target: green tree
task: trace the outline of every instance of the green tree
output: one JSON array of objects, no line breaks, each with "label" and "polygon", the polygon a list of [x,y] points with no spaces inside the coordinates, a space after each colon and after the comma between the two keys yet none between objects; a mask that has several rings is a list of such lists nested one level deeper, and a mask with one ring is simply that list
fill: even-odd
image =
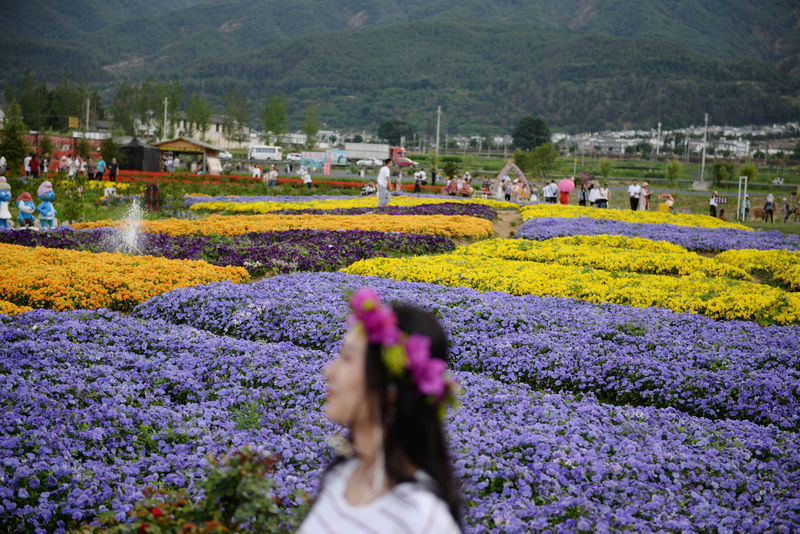
[{"label": "green tree", "polygon": [[77,140],[75,149],[77,154],[84,159],[88,158],[92,150],[92,147],[85,137],[81,137]]},{"label": "green tree", "polygon": [[522,172],[527,174],[535,172],[536,164],[533,152],[530,152],[522,150],[517,150],[514,154],[514,162],[519,168]]},{"label": "green tree", "polygon": [[200,138],[204,140],[206,132],[210,125],[210,120],[212,112],[212,106],[210,102],[192,92],[185,112],[186,116],[187,131],[188,135],[192,136],[195,130],[200,134]]},{"label": "green tree", "polygon": [[45,85],[43,81],[37,85],[29,69],[27,69],[22,77],[18,80],[17,85],[19,96],[19,103],[24,122],[30,129],[38,131],[43,129],[49,116],[48,101],[48,93]]},{"label": "green tree", "polygon": [[533,116],[529,116],[521,119],[518,124],[514,129],[512,133],[514,147],[524,150],[531,151],[549,142],[551,135],[550,129],[543,119]]},{"label": "green tree", "polygon": [[734,164],[728,161],[715,161],[712,166],[711,173],[712,171],[712,180],[714,185],[720,185],[724,181],[729,180],[733,176],[734,170]]},{"label": "green tree", "polygon": [[288,106],[286,96],[283,93],[275,95],[270,95],[266,101],[265,106],[262,112],[262,121],[265,131],[272,134],[278,138],[287,131],[288,112],[287,111]]},{"label": "green tree", "polygon": [[409,124],[401,120],[394,120],[390,121],[385,121],[380,124],[378,130],[378,137],[392,145],[400,145],[404,136],[407,139],[411,138],[414,134],[414,128]]},{"label": "green tree", "polygon": [[307,148],[312,149],[316,143],[316,136],[319,129],[320,114],[313,100],[308,106],[304,122],[303,130],[307,137],[306,144]]},{"label": "green tree", "polygon": [[748,183],[753,183],[756,179],[758,175],[758,171],[756,166],[753,162],[749,162],[739,167],[737,176],[748,176]]},{"label": "green tree", "polygon": [[681,174],[682,170],[682,165],[677,159],[673,158],[670,163],[666,166],[665,173],[666,177],[671,185],[674,186],[677,182]]},{"label": "green tree", "polygon": [[222,126],[224,138],[237,143],[241,143],[247,138],[244,130],[246,125],[250,121],[251,113],[250,102],[244,93],[240,90],[230,89],[226,94],[224,100],[224,105],[223,122]]},{"label": "green tree", "polygon": [[51,93],[51,105],[52,111],[48,126],[57,131],[65,131],[69,130],[68,117],[81,117],[82,106],[85,101],[85,97],[81,87],[74,82],[71,75],[65,68],[64,72]]},{"label": "green tree", "polygon": [[112,158],[117,158],[118,163],[122,169],[125,166],[127,154],[122,150],[120,145],[110,136],[102,141],[100,150],[103,158],[107,164],[111,164]]},{"label": "green tree", "polygon": [[606,158],[602,158],[599,162],[599,173],[602,177],[607,179],[613,171],[613,163]]},{"label": "green tree", "polygon": [[128,135],[135,135],[135,124],[138,92],[136,87],[126,79],[118,87],[111,103],[111,112],[113,119],[113,124],[124,131]]},{"label": "green tree", "polygon": [[559,157],[559,153],[555,148],[552,142],[548,142],[534,149],[532,154],[533,158],[533,172],[542,179],[545,181],[556,166]]},{"label": "green tree", "polygon": [[0,132],[0,155],[5,155],[7,161],[8,173],[13,176],[12,173],[18,173],[22,167],[23,161],[29,151],[29,147],[26,140],[28,129],[23,119],[19,103],[13,100],[7,107],[5,120],[3,129]]}]

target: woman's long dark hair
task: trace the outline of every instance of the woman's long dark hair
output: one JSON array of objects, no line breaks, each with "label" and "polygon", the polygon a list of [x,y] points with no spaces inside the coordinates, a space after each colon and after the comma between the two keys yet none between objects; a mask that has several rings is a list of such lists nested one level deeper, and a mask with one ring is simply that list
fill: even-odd
[{"label": "woman's long dark hair", "polygon": [[[367,395],[377,395],[383,425],[385,429],[384,448],[387,475],[391,485],[414,480],[414,473],[408,471],[409,463],[427,473],[435,483],[429,489],[444,501],[457,524],[461,524],[460,498],[454,477],[442,424],[439,416],[440,408],[418,392],[414,383],[408,379],[390,379],[383,361],[380,344],[368,344],[365,368]],[[391,304],[392,308],[397,316],[399,329],[408,334],[419,334],[430,338],[430,356],[448,361],[448,342],[446,334],[435,317],[424,310],[403,304]],[[341,462],[345,458],[337,457],[327,469]]]}]

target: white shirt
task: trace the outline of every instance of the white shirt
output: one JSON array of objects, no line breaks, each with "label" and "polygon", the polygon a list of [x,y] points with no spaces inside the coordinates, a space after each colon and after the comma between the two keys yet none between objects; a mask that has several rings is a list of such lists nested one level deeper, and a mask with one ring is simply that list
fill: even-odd
[{"label": "white shirt", "polygon": [[607,187],[600,187],[598,193],[599,198],[604,200],[608,200],[608,193],[609,191]]},{"label": "white shirt", "polygon": [[385,165],[381,167],[378,175],[377,182],[378,185],[385,188],[389,186],[390,180],[390,171],[388,166]]},{"label": "white shirt", "polygon": [[[368,504],[355,506],[350,504],[345,497],[346,484],[359,462],[356,458],[334,467],[325,478],[322,492],[300,528],[297,534],[424,534],[460,534],[460,530],[444,502],[420,483],[413,482],[400,484]],[[421,481],[430,477],[419,471],[416,479]]]},{"label": "white shirt", "polygon": [[26,156],[24,159],[24,169],[26,172],[30,172],[31,168],[30,167],[30,162],[32,158],[30,156]]},{"label": "white shirt", "polygon": [[714,196],[712,196],[709,201],[709,205],[712,206],[716,207],[717,206],[716,197]]},{"label": "white shirt", "polygon": [[420,172],[420,179],[421,181],[425,181],[427,177],[425,172],[426,171],[422,170]]},{"label": "white shirt", "polygon": [[637,185],[630,185],[628,189],[629,195],[630,197],[638,199],[641,193],[641,186]]}]

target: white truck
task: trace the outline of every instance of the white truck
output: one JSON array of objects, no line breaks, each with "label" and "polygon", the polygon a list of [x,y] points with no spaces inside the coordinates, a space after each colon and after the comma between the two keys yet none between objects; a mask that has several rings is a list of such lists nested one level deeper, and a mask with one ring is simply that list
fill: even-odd
[{"label": "white truck", "polygon": [[355,162],[355,161],[369,158],[382,161],[390,157],[390,145],[386,144],[358,143],[351,143],[349,142],[345,144],[346,157],[348,161]]}]

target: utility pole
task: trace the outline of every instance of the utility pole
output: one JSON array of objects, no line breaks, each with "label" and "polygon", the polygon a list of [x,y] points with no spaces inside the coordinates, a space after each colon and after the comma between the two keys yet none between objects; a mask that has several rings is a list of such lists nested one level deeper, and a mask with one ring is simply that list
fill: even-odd
[{"label": "utility pole", "polygon": [[168,103],[168,99],[166,96],[164,99],[164,111],[163,128],[162,137],[165,141],[167,137],[167,115]]},{"label": "utility pole", "polygon": [[658,122],[657,144],[656,149],[656,153],[657,157],[659,156],[661,143],[661,129],[662,123]]},{"label": "utility pole", "polygon": [[702,153],[701,174],[700,181],[703,182],[705,181],[705,173],[704,175],[705,170],[706,152],[707,135],[708,125],[708,113],[704,113],[704,124],[703,149]]},{"label": "utility pole", "polygon": [[440,139],[440,126],[441,110],[441,106],[437,106],[437,116],[436,137],[436,141],[435,156],[436,164],[438,167],[438,162]]},{"label": "utility pole", "polygon": [[89,120],[90,100],[87,96],[86,103],[86,130],[88,133],[89,127]]}]

